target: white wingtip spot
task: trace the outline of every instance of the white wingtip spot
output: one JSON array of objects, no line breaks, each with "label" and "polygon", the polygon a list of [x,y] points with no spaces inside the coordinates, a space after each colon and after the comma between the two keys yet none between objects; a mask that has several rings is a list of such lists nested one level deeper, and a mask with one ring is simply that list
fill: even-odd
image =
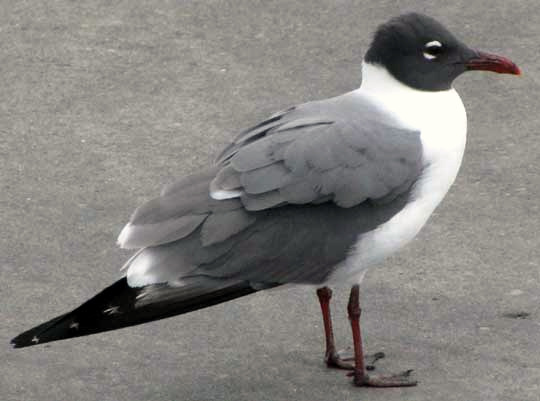
[{"label": "white wingtip spot", "polygon": [[39,338],[35,336],[31,339],[31,342],[36,344],[39,343]]},{"label": "white wingtip spot", "polygon": [[120,313],[119,306],[111,306],[103,310],[103,314],[113,315],[114,314],[118,314]]},{"label": "white wingtip spot", "polygon": [[240,197],[242,195],[242,191],[238,190],[215,190],[210,192],[210,195],[213,199],[218,200],[222,200]]}]

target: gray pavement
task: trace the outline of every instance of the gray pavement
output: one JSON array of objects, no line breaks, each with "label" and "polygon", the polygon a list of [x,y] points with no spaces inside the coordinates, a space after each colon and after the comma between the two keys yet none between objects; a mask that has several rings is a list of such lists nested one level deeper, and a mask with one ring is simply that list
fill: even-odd
[{"label": "gray pavement", "polygon": [[[3,1],[0,7],[0,224],[0,295],[0,400],[25,400],[294,400],[525,401],[540,400],[540,289],[539,181],[540,65],[538,54],[540,16],[537,1],[376,1],[126,1]],[[120,276],[118,269],[129,254],[114,247],[117,234],[136,205],[156,195],[161,186],[206,164],[235,133],[277,110],[299,102],[340,94],[360,85],[360,62],[375,25],[394,15],[413,9],[439,18],[470,45],[506,55],[518,63],[524,72],[523,78],[475,73],[464,75],[456,84],[469,114],[469,141],[463,166],[455,186],[422,233],[405,251],[369,273],[362,287],[363,323],[368,351],[384,350],[389,357],[378,365],[384,371],[414,368],[420,386],[406,389],[355,389],[343,372],[327,370],[323,364],[322,326],[315,294],[307,287],[262,293],[180,317],[108,333],[13,351],[7,343],[17,333],[78,305]],[[345,309],[347,288],[336,290],[335,319],[337,340],[345,347],[351,344]]]}]

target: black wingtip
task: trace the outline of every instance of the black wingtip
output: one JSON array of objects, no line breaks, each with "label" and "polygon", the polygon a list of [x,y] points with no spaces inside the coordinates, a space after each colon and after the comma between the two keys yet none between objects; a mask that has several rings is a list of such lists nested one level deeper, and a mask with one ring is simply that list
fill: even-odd
[{"label": "black wingtip", "polygon": [[36,341],[32,342],[32,338],[34,337],[31,332],[35,331],[33,330],[29,330],[27,331],[22,333],[13,338],[10,342],[10,345],[14,348],[21,348],[35,345],[38,343]]},{"label": "black wingtip", "polygon": [[11,344],[12,348],[20,348],[24,346],[22,341],[20,341],[19,336],[17,336],[10,341],[10,346]]},{"label": "black wingtip", "polygon": [[111,330],[127,326],[130,323],[125,321],[126,319],[117,319],[113,316],[103,312],[104,308],[106,309],[109,302],[121,304],[126,308],[132,308],[136,294],[136,290],[128,287],[126,278],[124,277],[105,289],[101,292],[72,311],[68,313],[58,316],[48,321],[30,329],[20,334],[11,340],[11,343],[14,348],[22,348],[59,340],[87,335],[103,331]]},{"label": "black wingtip", "polygon": [[26,331],[13,338],[10,342],[13,348],[20,348],[38,345],[42,343],[52,341],[51,335],[46,332],[50,329],[57,325],[67,314],[64,314],[50,320]]},{"label": "black wingtip", "polygon": [[39,337],[37,337],[35,330],[30,330],[20,334],[11,340],[10,344],[14,349],[21,348],[37,345],[41,343]]},{"label": "black wingtip", "polygon": [[35,345],[28,341],[24,341],[24,340],[20,338],[22,336],[18,336],[16,337],[10,341],[10,344],[14,349],[26,347],[33,345]]},{"label": "black wingtip", "polygon": [[10,344],[14,349],[27,347],[39,344],[39,340],[36,336],[31,334],[32,333],[25,332],[12,339],[10,342]]},{"label": "black wingtip", "polygon": [[152,288],[155,292],[155,299],[151,302],[138,304],[136,299],[141,289],[129,287],[124,277],[72,311],[52,319],[20,334],[11,340],[11,345],[15,348],[22,348],[59,340],[82,336],[121,328],[178,315],[214,305],[259,291],[246,282],[237,282],[231,285],[224,285],[213,287],[202,287],[196,283],[191,286],[175,288],[160,284],[144,288],[150,295]]}]

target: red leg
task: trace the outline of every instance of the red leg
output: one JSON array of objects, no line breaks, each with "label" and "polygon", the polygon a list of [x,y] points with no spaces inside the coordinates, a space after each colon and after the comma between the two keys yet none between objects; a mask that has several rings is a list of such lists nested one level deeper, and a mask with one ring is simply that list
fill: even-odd
[{"label": "red leg", "polygon": [[362,383],[367,375],[364,366],[363,344],[362,341],[359,321],[361,313],[361,310],[359,304],[359,284],[352,287],[347,308],[348,312],[348,316],[351,324],[353,340],[355,364],[354,372],[354,381],[356,385],[358,381]]},{"label": "red leg", "polygon": [[335,345],[330,308],[330,302],[332,295],[332,290],[328,287],[324,287],[317,289],[317,295],[320,303],[323,319],[326,343],[325,360],[328,367],[332,367],[344,369],[353,369],[353,364],[346,361],[340,358]]},{"label": "red leg", "polygon": [[328,287],[324,287],[317,289],[317,294],[320,303],[323,319],[325,335],[326,345],[326,357],[336,352],[334,337],[331,318],[330,306],[330,302],[332,295],[332,290]]},{"label": "red leg", "polygon": [[[328,367],[333,368],[352,370],[354,369],[354,354],[352,354],[347,350],[337,351],[335,344],[332,323],[330,307],[330,301],[332,297],[332,290],[328,287],[320,287],[317,291],[322,313],[324,326],[326,344],[325,361]],[[369,356],[366,355],[365,358],[370,360],[370,363],[366,365],[366,370],[374,370],[377,361],[385,357],[384,352],[378,352]]]},{"label": "red leg", "polygon": [[348,306],[348,313],[351,325],[353,338],[355,362],[354,370],[351,374],[354,379],[354,384],[358,386],[389,387],[416,386],[417,382],[409,378],[411,371],[406,371],[400,374],[388,376],[376,375],[371,376],[367,374],[364,364],[364,358],[360,325],[360,319],[361,311],[359,301],[359,285],[354,285],[351,290]]}]

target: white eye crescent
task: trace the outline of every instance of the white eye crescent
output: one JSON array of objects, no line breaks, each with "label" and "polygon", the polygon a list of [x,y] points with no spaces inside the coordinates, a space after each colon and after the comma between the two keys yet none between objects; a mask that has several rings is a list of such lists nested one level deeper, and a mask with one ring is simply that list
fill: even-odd
[{"label": "white eye crescent", "polygon": [[427,42],[424,47],[424,50],[423,55],[426,59],[431,60],[435,59],[440,53],[443,47],[440,41],[435,40],[433,41]]},{"label": "white eye crescent", "polygon": [[426,48],[434,46],[435,47],[442,47],[442,46],[441,42],[440,42],[436,40],[432,41],[431,41],[425,44],[425,46]]}]

